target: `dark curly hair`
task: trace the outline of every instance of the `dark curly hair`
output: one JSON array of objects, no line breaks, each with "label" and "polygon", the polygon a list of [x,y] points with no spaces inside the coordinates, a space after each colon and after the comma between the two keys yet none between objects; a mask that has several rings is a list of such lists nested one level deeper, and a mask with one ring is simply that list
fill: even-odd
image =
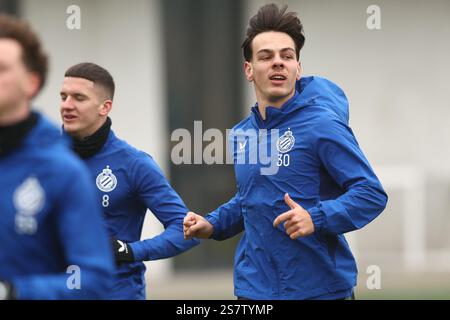
[{"label": "dark curly hair", "polygon": [[25,65],[29,71],[34,72],[40,76],[40,84],[39,91],[44,85],[46,80],[48,69],[48,58],[42,47],[40,40],[36,33],[32,30],[29,24],[17,18],[1,14],[0,15],[0,39],[11,39],[17,41],[20,45],[22,49],[22,58]]},{"label": "dark curly hair", "polygon": [[280,8],[275,4],[267,4],[260,8],[257,13],[250,19],[246,34],[246,38],[242,45],[243,53],[245,61],[250,61],[252,57],[252,49],[251,45],[253,40],[258,34],[269,31],[274,31],[286,33],[295,41],[297,61],[299,59],[299,55],[305,41],[302,24],[295,12],[286,12],[288,6],[286,5]]}]

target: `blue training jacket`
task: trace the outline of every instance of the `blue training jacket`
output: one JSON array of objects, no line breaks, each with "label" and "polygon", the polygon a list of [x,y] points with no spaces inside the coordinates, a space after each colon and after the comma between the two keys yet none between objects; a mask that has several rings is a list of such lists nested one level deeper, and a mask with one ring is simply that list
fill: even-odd
[{"label": "blue training jacket", "polygon": [[0,158],[0,242],[2,246],[0,253],[0,281],[9,281],[15,288],[18,299],[94,299],[105,298],[112,285],[113,261],[109,240],[101,218],[100,208],[94,198],[94,192],[86,167],[70,150],[62,138],[58,129],[51,124],[42,116],[38,114],[38,120],[18,149]]},{"label": "blue training jacket", "polygon": [[[103,214],[110,237],[129,243],[134,254],[136,262],[120,264],[117,269],[115,284],[108,298],[113,299],[145,299],[145,279],[144,274],[146,269],[143,261],[162,259],[175,256],[191,248],[199,243],[197,239],[186,241],[183,236],[183,220],[188,210],[180,197],[170,185],[160,169],[151,156],[134,148],[124,141],[117,138],[111,129],[105,144],[99,152],[85,161],[91,173],[91,182],[96,188],[96,200],[103,208]],[[161,234],[150,239],[140,241],[143,224],[147,209],[150,209],[155,216],[163,225],[165,230]]]},{"label": "blue training jacket", "polygon": [[[348,103],[343,91],[330,81],[317,77],[306,77],[297,82],[297,94],[280,108],[268,107],[266,111],[266,120],[262,120],[256,104],[250,116],[234,127],[231,138],[237,184],[237,193],[231,200],[206,217],[214,226],[213,239],[223,240],[245,230],[236,251],[234,265],[234,283],[236,296],[252,299],[338,299],[350,296],[357,279],[357,268],[356,263],[343,234],[363,227],[383,211],[387,202],[387,195],[360,148],[349,126]],[[273,228],[273,222],[277,216],[290,209],[284,201],[285,193],[310,213],[316,230],[312,235],[291,240],[285,231],[283,224]],[[251,148],[256,145],[275,150],[277,170],[275,174],[261,174],[261,168],[268,167],[259,161],[252,163],[249,159],[252,155]],[[260,134],[252,135],[248,133],[256,130],[261,133],[260,129],[267,129],[267,139],[263,139]],[[272,129],[278,129],[279,135],[274,137]],[[248,134],[242,139],[242,131]],[[247,161],[239,161],[244,156]]]}]

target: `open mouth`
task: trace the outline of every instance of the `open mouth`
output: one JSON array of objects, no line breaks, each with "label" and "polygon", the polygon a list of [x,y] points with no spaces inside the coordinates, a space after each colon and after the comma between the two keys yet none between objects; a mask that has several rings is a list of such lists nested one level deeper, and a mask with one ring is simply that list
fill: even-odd
[{"label": "open mouth", "polygon": [[76,119],[77,117],[74,115],[63,115],[64,122],[65,121],[72,121]]},{"label": "open mouth", "polygon": [[277,83],[282,83],[287,79],[284,75],[276,74],[269,77],[269,79],[270,79],[272,83],[279,84]]}]

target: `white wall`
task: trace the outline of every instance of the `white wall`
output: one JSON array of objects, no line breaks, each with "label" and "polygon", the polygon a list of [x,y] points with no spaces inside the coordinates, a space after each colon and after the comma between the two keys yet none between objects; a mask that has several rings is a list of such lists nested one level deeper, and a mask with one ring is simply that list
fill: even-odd
[{"label": "white wall", "polygon": [[[39,33],[51,58],[48,83],[34,104],[59,124],[59,92],[65,70],[78,62],[94,62],[108,69],[115,79],[116,91],[111,117],[116,134],[138,148],[150,153],[167,173],[169,157],[166,148],[169,137],[166,126],[165,75],[159,1],[134,0],[130,2],[117,0],[75,1],[43,0],[37,1],[27,0],[22,2],[22,14]],[[150,280],[150,284],[155,281],[162,280],[171,273],[171,261],[148,262]],[[69,15],[66,10],[69,5],[78,5],[81,10],[81,30],[69,30],[66,26],[66,21]],[[144,227],[143,237],[147,238],[160,232],[162,228],[158,221],[150,213],[147,217]]]}]

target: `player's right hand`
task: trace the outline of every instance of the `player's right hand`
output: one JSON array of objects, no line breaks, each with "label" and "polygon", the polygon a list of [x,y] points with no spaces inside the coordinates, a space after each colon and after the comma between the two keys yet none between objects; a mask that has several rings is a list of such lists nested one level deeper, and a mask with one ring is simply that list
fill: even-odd
[{"label": "player's right hand", "polygon": [[213,233],[214,229],[211,223],[202,216],[194,213],[195,212],[188,212],[184,219],[183,223],[183,227],[184,239],[189,240],[193,238],[201,238],[206,239],[210,238]]}]

